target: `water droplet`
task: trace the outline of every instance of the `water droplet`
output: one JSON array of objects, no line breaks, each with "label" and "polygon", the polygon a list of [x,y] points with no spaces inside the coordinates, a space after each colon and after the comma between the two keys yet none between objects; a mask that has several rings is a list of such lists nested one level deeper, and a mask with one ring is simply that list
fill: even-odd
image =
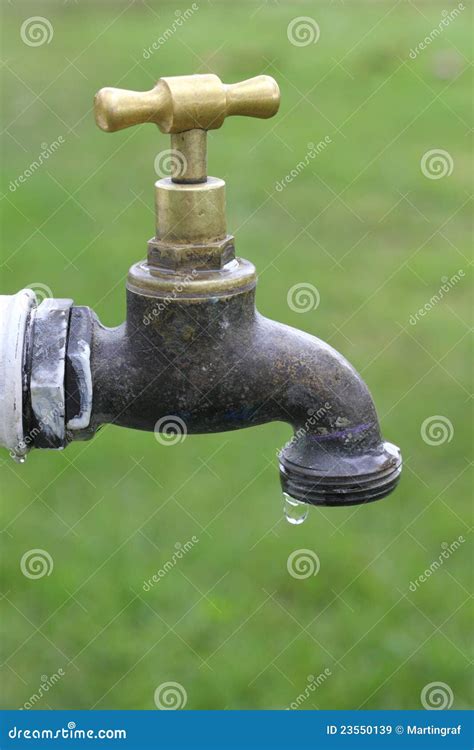
[{"label": "water droplet", "polygon": [[306,504],[299,501],[286,493],[283,493],[284,503],[284,514],[287,521],[293,525],[301,525],[306,519],[309,512],[309,506]]},{"label": "water droplet", "polygon": [[27,456],[23,454],[21,454],[11,453],[11,456],[14,461],[19,464],[24,464],[26,461]]}]

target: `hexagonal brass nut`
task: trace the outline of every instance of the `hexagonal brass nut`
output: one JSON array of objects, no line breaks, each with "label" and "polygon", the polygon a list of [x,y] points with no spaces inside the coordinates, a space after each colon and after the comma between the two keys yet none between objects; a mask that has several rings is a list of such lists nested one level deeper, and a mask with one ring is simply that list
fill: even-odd
[{"label": "hexagonal brass nut", "polygon": [[222,240],[204,244],[173,244],[152,238],[148,243],[148,264],[152,267],[163,268],[172,270],[185,269],[200,269],[219,270],[235,257],[234,242],[234,236],[228,235]]}]

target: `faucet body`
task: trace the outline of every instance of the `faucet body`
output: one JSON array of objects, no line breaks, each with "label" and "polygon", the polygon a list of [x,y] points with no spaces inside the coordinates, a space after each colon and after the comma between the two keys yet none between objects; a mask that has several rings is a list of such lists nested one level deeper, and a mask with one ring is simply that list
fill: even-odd
[{"label": "faucet body", "polygon": [[279,110],[279,89],[273,78],[262,76],[232,85],[223,84],[215,74],[161,79],[149,93],[106,88],[96,94],[95,107],[97,125],[108,132],[151,121],[171,136],[171,179],[160,179],[155,185],[157,219],[154,238],[148,242],[147,260],[130,267],[127,283],[127,311],[125,323],[115,328],[105,328],[90,308],[74,306],[71,299],[47,299],[38,306],[32,290],[24,290],[14,297],[0,297],[0,442],[14,457],[22,461],[29,447],[62,449],[72,440],[89,438],[105,423],[148,431],[202,433],[229,431],[280,420],[292,425],[295,434],[278,454],[283,492],[301,502],[324,505],[349,505],[385,497],[396,485],[402,468],[399,449],[382,440],[373,401],[361,377],[339,353],[317,338],[261,316],[255,305],[256,272],[253,264],[235,256],[233,237],[226,230],[224,181],[207,176],[206,147],[207,130],[219,128],[229,115],[269,118]]},{"label": "faucet body", "polygon": [[3,376],[15,386],[15,400],[0,409],[16,426],[16,434],[7,419],[0,425],[2,442],[16,459],[32,448],[63,448],[73,440],[91,438],[104,423],[148,431],[180,431],[191,434],[230,431],[274,421],[288,422],[295,434],[278,454],[282,490],[296,500],[316,505],[347,505],[367,502],[386,496],[397,484],[401,470],[400,450],[382,440],[375,408],[368,389],[356,371],[337,351],[316,337],[264,317],[255,307],[256,275],[251,263],[235,257],[218,270],[200,269],[172,271],[150,264],[150,260],[131,266],[127,286],[127,311],[125,323],[113,328],[103,326],[91,308],[74,306],[71,300],[47,299],[37,307],[30,289],[11,298],[21,313],[9,317],[21,323],[9,349],[16,352],[16,362]]},{"label": "faucet body", "polygon": [[[329,345],[306,333],[266,318],[257,311],[255,304],[255,286],[226,295],[191,298],[192,280],[181,297],[156,297],[127,290],[127,317],[125,323],[115,328],[104,327],[88,308],[78,308],[71,326],[82,326],[84,318],[90,318],[90,365],[93,388],[91,417],[86,431],[81,434],[70,433],[70,437],[89,437],[103,424],[108,423],[153,432],[161,421],[191,434],[231,431],[274,421],[288,422],[293,428],[294,436],[279,454],[281,480],[284,491],[302,502],[327,505],[344,505],[370,501],[389,493],[396,485],[400,472],[399,451],[381,439],[376,412],[367,387],[351,365]],[[66,420],[74,418],[73,404]]]}]

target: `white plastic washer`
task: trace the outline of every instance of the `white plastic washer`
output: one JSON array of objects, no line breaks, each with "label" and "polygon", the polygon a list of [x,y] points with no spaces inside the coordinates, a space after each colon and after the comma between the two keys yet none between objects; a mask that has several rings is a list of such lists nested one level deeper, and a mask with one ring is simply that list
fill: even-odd
[{"label": "white plastic washer", "polygon": [[0,295],[0,446],[6,447],[14,456],[20,456],[28,451],[24,442],[23,425],[23,368],[25,345],[25,338],[30,318],[36,307],[37,301],[34,291],[26,288],[14,295]]}]

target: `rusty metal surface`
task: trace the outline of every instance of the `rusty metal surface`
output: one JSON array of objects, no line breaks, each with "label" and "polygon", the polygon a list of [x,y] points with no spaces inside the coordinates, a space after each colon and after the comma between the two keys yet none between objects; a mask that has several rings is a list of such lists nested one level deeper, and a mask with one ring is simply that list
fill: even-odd
[{"label": "rusty metal surface", "polygon": [[127,296],[127,322],[116,329],[107,329],[95,319],[91,359],[94,392],[91,429],[110,423],[152,432],[160,417],[171,416],[179,420],[190,434],[235,430],[272,421],[285,421],[293,426],[296,435],[279,453],[282,488],[297,499],[313,504],[342,505],[367,502],[384,496],[395,488],[401,469],[399,450],[382,440],[373,401],[365,384],[348,362],[331,347],[313,336],[263,317],[255,308],[255,291],[251,290],[226,297],[209,297],[201,300],[159,299],[129,292]]}]

